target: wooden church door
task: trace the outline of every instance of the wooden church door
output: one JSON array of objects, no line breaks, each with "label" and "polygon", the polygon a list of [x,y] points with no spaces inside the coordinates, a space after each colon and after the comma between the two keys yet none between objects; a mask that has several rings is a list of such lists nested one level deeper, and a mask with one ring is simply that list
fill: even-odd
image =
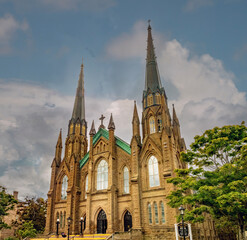
[{"label": "wooden church door", "polygon": [[132,228],[132,217],[129,211],[127,211],[124,216],[124,230],[125,232]]},{"label": "wooden church door", "polygon": [[107,220],[105,212],[102,210],[101,210],[98,215],[97,220],[97,233],[104,233],[102,234],[106,233],[107,227]]}]

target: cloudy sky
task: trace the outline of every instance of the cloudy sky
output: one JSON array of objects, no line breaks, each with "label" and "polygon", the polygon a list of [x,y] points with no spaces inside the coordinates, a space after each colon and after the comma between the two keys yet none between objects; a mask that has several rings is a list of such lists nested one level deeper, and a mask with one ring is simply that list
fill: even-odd
[{"label": "cloudy sky", "polygon": [[54,156],[55,146],[60,128],[63,128],[63,141],[65,140],[68,121],[71,117],[74,99],[82,58],[84,63],[86,106],[86,119],[90,127],[93,118],[98,128],[100,114],[107,116],[104,124],[108,124],[110,112],[114,115],[117,135],[129,143],[131,136],[131,122],[134,100],[137,101],[140,117],[142,91],[144,87],[147,28],[147,20],[151,19],[155,47],[162,83],[166,91],[170,107],[174,103],[181,123],[182,133],[188,147],[196,134],[201,134],[205,129],[228,124],[238,124],[247,119],[247,33],[246,29],[247,15],[247,0],[153,0],[34,0],[0,0],[0,185],[4,185],[9,191],[18,190],[21,198],[27,195],[45,197],[49,187],[51,162]]}]

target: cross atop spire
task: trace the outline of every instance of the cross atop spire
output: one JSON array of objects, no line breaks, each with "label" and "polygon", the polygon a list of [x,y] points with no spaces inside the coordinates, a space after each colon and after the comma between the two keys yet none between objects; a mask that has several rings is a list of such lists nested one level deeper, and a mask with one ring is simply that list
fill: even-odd
[{"label": "cross atop spire", "polygon": [[104,118],[105,120],[105,115],[104,117],[102,113],[101,115],[102,116],[98,119],[101,120],[101,125],[99,126],[99,130],[101,128],[105,129],[105,127],[103,123]]},{"label": "cross atop spire", "polygon": [[154,49],[152,34],[151,30],[152,30],[151,26],[150,24],[151,20],[148,20],[148,29],[147,48],[146,67],[146,72],[145,87],[145,91],[151,90],[151,92],[156,92],[157,88],[159,89],[163,86],[161,86],[160,77],[158,69],[158,66],[156,61],[156,57]]},{"label": "cross atop spire", "polygon": [[84,91],[84,77],[83,70],[84,66],[82,61],[81,68],[81,69],[79,77],[77,90],[75,99],[73,112],[72,115],[72,119],[76,120],[75,121],[79,118],[79,120],[85,120],[85,108]]}]

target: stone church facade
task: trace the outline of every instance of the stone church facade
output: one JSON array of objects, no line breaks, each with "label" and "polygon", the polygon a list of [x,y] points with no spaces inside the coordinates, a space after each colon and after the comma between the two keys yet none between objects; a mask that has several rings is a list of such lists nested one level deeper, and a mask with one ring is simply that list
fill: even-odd
[{"label": "stone church facade", "polygon": [[[74,234],[80,234],[80,218],[84,218],[84,233],[104,233],[125,232],[131,230],[139,231],[147,236],[158,235],[162,232],[163,239],[175,239],[174,225],[179,211],[168,206],[166,197],[175,187],[171,184],[167,183],[167,179],[174,176],[174,169],[187,167],[179,160],[180,152],[186,149],[184,140],[181,136],[179,122],[173,105],[172,118],[169,112],[166,93],[161,84],[153,43],[151,28],[149,24],[148,31],[145,88],[143,92],[143,98],[142,105],[143,109],[140,120],[135,102],[133,107],[132,136],[130,145],[115,135],[114,117],[111,115],[107,129],[103,124],[103,117],[97,132],[93,121],[89,134],[90,138],[87,138],[87,125],[85,112],[83,65],[82,63],[72,116],[68,126],[68,132],[66,137],[64,158],[61,160],[62,148],[62,135],[60,131],[56,147],[55,156],[52,162],[50,188],[48,195],[48,204],[45,234],[56,233],[56,220],[60,219],[59,232],[67,232],[67,218],[71,216],[72,220],[70,231]],[[142,128],[142,136],[139,132]]]}]

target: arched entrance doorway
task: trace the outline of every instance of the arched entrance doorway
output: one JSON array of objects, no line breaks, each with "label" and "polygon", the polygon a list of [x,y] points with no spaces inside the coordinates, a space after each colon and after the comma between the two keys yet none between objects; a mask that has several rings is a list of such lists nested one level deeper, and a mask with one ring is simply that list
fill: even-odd
[{"label": "arched entrance doorway", "polygon": [[83,228],[83,232],[86,228],[86,216],[84,216]]},{"label": "arched entrance doorway", "polygon": [[124,231],[127,231],[132,228],[132,217],[129,211],[127,211],[124,216]]},{"label": "arched entrance doorway", "polygon": [[97,233],[106,233],[107,225],[107,218],[105,212],[102,210],[101,210],[98,215],[97,220]]}]

